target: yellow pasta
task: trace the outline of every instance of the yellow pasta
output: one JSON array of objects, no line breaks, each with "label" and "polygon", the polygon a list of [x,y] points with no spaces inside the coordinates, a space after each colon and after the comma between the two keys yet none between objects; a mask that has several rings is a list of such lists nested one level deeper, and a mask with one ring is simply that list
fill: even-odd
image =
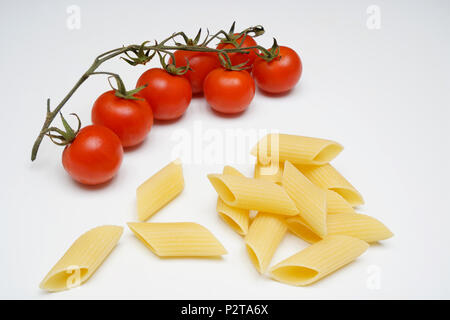
[{"label": "yellow pasta", "polygon": [[[300,238],[308,242],[309,243],[314,243],[319,241],[323,239],[320,236],[316,234],[304,219],[300,216],[296,216],[286,219],[286,223],[289,231]],[[328,231],[327,229],[328,233],[329,235],[329,229]]]},{"label": "yellow pasta", "polygon": [[327,214],[331,214],[352,213],[356,213],[354,209],[341,195],[336,192],[331,190],[327,190]]},{"label": "yellow pasta", "polygon": [[272,214],[259,212],[253,221],[245,238],[246,248],[252,263],[260,273],[264,273],[269,265],[272,258],[279,244],[283,238],[287,230],[286,225],[282,217]]},{"label": "yellow pasta", "polygon": [[231,175],[209,174],[208,177],[211,183],[222,200],[229,206],[246,209],[285,215],[294,215],[298,214],[298,210],[295,205],[286,192],[282,187],[272,182],[261,179],[255,179]]},{"label": "yellow pasta", "polygon": [[188,222],[178,222],[176,223],[128,223],[128,225],[138,239],[142,241],[152,252],[161,257],[211,257],[225,255],[227,251],[208,229],[196,223]]},{"label": "yellow pasta", "polygon": [[[345,235],[360,239],[370,243],[387,239],[393,236],[392,232],[382,223],[376,219],[367,215],[352,213],[345,213],[341,214],[335,214],[327,216],[327,235]],[[305,221],[297,216],[285,220],[290,231],[307,242],[314,243],[321,240],[321,237],[314,233]]]},{"label": "yellow pasta", "polygon": [[[234,230],[238,233],[242,235],[247,234],[249,222],[249,210],[237,208],[229,206],[219,197],[218,197],[216,210],[221,218]],[[243,176],[239,171],[234,168],[230,166],[224,166],[223,174],[227,175]]]},{"label": "yellow pasta", "polygon": [[286,160],[282,180],[282,185],[288,194],[294,201],[299,211],[299,214],[311,227],[313,231],[322,237],[327,234],[326,225],[326,219],[327,215],[326,208],[326,192],[312,183],[297,169],[288,161]]},{"label": "yellow pasta", "polygon": [[308,285],[317,281],[356,259],[360,255],[365,252],[369,245],[364,241],[352,237],[340,235],[327,236],[327,237],[281,262],[271,268],[270,272],[272,277],[276,280],[289,284],[299,286]]},{"label": "yellow pasta", "polygon": [[141,221],[145,221],[181,193],[184,187],[184,181],[181,163],[179,160],[175,160],[163,168],[138,187],[136,192],[137,198],[138,219]]},{"label": "yellow pasta", "polygon": [[339,194],[348,202],[353,206],[356,206],[364,204],[364,201],[361,194],[357,191],[355,187],[348,182],[334,167],[329,164],[326,164],[322,166],[298,166],[298,169],[311,181],[315,184],[324,189],[328,189],[336,192]]},{"label": "yellow pasta", "polygon": [[281,180],[283,172],[283,169],[280,167],[278,163],[272,164],[268,166],[264,166],[257,162],[255,164],[254,173],[254,177],[257,179],[263,179],[279,184],[281,184]]},{"label": "yellow pasta", "polygon": [[353,214],[336,214],[328,216],[327,225],[329,234],[346,235],[360,239],[370,243],[387,239],[393,236],[392,232],[382,223],[378,220],[372,217],[362,214]]},{"label": "yellow pasta", "polygon": [[78,286],[88,280],[115,247],[123,232],[123,228],[118,226],[101,226],[90,230],[79,237],[66,252],[63,257],[59,260],[45,277],[41,283],[39,288],[49,291],[59,291]]},{"label": "yellow pasta", "polygon": [[256,146],[252,149],[251,154],[257,157],[258,161],[259,162],[264,165],[286,161],[287,160],[295,164],[318,165],[322,165],[327,163],[334,159],[343,149],[342,145],[330,140],[285,134],[268,134],[259,141]]}]

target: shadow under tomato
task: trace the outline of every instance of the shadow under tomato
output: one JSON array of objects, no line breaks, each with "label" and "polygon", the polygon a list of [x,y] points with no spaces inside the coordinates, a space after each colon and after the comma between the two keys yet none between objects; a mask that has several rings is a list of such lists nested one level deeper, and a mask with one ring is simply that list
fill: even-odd
[{"label": "shadow under tomato", "polygon": [[[206,108],[207,106],[208,111],[216,116],[218,116],[222,118],[231,119],[237,118],[241,116],[245,113],[248,108],[238,113],[228,114],[229,113],[224,113],[214,110],[211,106],[207,105]],[[251,107],[251,106],[252,105],[248,106]]]},{"label": "shadow under tomato", "polygon": [[170,125],[179,121],[184,117],[184,114],[179,117],[175,119],[169,120],[162,120],[154,119],[154,125]]},{"label": "shadow under tomato", "polygon": [[114,183],[114,182],[117,178],[117,173],[113,178],[103,183],[94,185],[90,185],[84,184],[73,179],[69,176],[68,178],[72,181],[72,184],[82,189],[90,191],[95,190],[100,190]]},{"label": "shadow under tomato", "polygon": [[277,93],[271,93],[263,90],[259,88],[258,89],[258,93],[262,95],[263,96],[271,98],[279,98],[284,97],[292,93],[296,88],[291,89],[285,92]]}]

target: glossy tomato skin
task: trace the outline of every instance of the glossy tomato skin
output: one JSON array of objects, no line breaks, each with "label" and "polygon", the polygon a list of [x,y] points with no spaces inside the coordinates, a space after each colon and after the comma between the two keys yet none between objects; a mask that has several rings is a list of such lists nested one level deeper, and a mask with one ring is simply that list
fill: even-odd
[{"label": "glossy tomato skin", "polygon": [[112,89],[98,97],[93,106],[91,113],[92,123],[98,125],[102,125],[112,130],[120,139],[123,147],[129,147],[134,146],[140,143],[145,139],[153,124],[153,114],[150,106],[146,100],[137,96],[140,100],[134,100],[121,98],[116,96]]},{"label": "glossy tomato skin", "polygon": [[181,117],[189,106],[192,96],[192,90],[189,81],[184,77],[177,75],[173,75],[160,68],[152,68],[143,73],[137,82],[137,87],[147,85],[147,87],[140,91],[139,95],[145,98],[150,105],[155,119],[162,120],[173,120]]},{"label": "glossy tomato skin", "polygon": [[[248,63],[244,66],[247,66],[251,68],[246,70],[251,70],[252,64],[253,66],[254,61],[257,57],[256,52],[258,51],[255,49],[251,49],[248,54],[240,53],[230,53],[228,54],[233,65],[237,65],[246,62]],[[239,45],[243,41],[241,48],[244,48],[256,46],[257,45],[256,41],[250,36],[248,34],[245,38],[245,40],[243,36],[239,37],[236,41]],[[217,49],[233,49],[237,47],[234,44],[228,43],[222,43],[222,42],[217,45]]]},{"label": "glossy tomato skin", "polygon": [[215,111],[228,114],[234,114],[242,112],[248,107],[255,95],[255,86],[254,81],[250,74],[246,71],[230,71],[219,68],[209,73],[204,82],[204,94],[207,101]]},{"label": "glossy tomato skin", "polygon": [[259,88],[270,93],[280,93],[289,91],[296,85],[300,78],[302,73],[302,63],[300,58],[296,52],[288,47],[280,46],[280,52],[278,57],[269,62],[259,57],[255,60],[252,73],[255,80]]},{"label": "glossy tomato skin", "polygon": [[62,157],[62,162],[65,169],[73,179],[83,184],[90,185],[97,185],[108,181],[114,177],[120,167],[123,156],[123,149],[120,140],[114,132],[104,126],[96,125],[90,125],[80,130],[73,142],[64,149]]},{"label": "glossy tomato skin", "polygon": [[[209,73],[213,70],[220,67],[220,62],[218,57],[216,53],[212,52],[198,52],[178,50],[174,52],[175,58],[175,63],[176,67],[182,67],[187,65],[187,60],[189,61],[189,65],[192,70],[187,71],[183,76],[190,82],[192,89],[192,94],[201,94],[203,91],[203,86],[204,80]],[[170,59],[168,63],[172,63],[172,59]]]}]

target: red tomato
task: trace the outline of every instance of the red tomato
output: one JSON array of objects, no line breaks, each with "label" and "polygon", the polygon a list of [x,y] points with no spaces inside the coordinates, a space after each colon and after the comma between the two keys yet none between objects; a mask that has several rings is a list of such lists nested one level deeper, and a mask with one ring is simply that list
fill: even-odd
[{"label": "red tomato", "polygon": [[297,53],[288,47],[280,46],[280,51],[279,56],[269,62],[259,57],[255,60],[253,68],[253,75],[259,88],[270,93],[278,93],[285,92],[291,89],[296,85],[300,78],[302,73],[302,63]]},{"label": "red tomato", "polygon": [[[212,52],[198,52],[178,50],[174,52],[176,63],[176,67],[182,67],[187,65],[186,59],[189,61],[189,65],[192,70],[190,70],[183,75],[190,83],[194,94],[203,93],[203,83],[208,73],[215,69],[220,67],[220,62],[218,58],[216,53]],[[168,63],[172,63],[172,59],[170,59]]]},{"label": "red tomato", "polygon": [[62,157],[62,162],[65,169],[73,179],[83,184],[92,185],[100,184],[110,180],[117,172],[122,162],[123,152],[121,141],[114,132],[104,126],[96,125],[91,125],[81,129],[74,140],[64,149]]},{"label": "red tomato", "polygon": [[[256,49],[251,49],[248,54],[242,53],[230,53],[228,54],[230,58],[232,65],[237,65],[249,61],[245,66],[252,66],[254,61],[257,57],[256,53]],[[244,48],[256,46],[257,44],[256,42],[251,36],[247,35],[244,40],[241,47],[242,49]],[[217,49],[233,49],[237,47],[234,44],[228,43],[222,43],[222,42],[217,45]],[[244,36],[240,36],[236,41],[240,45],[242,41]]]},{"label": "red tomato", "polygon": [[91,116],[93,124],[102,125],[112,130],[120,139],[123,147],[128,147],[136,145],[140,143],[145,139],[153,124],[153,114],[149,104],[146,100],[133,100],[121,98],[116,96],[114,91],[111,90],[102,94],[95,102],[91,112]]},{"label": "red tomato", "polygon": [[188,80],[181,76],[171,74],[160,68],[152,68],[143,73],[137,81],[137,87],[148,85],[148,86],[139,92],[139,95],[145,98],[150,105],[153,111],[154,118],[160,120],[171,120],[176,119],[182,116],[188,107],[192,97],[192,91],[191,86]]},{"label": "red tomato", "polygon": [[209,73],[204,82],[204,93],[207,101],[213,109],[219,112],[230,114],[239,113],[245,110],[251,102],[255,94],[255,89],[254,80],[248,72],[244,71],[230,71],[219,68]]}]

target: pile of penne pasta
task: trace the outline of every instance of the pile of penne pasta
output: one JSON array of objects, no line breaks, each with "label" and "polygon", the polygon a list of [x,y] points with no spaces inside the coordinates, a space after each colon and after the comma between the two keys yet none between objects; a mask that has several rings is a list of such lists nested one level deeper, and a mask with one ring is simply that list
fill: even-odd
[{"label": "pile of penne pasta", "polygon": [[[294,285],[308,285],[322,278],[354,260],[366,250],[370,243],[390,238],[393,234],[384,224],[372,217],[354,212],[354,207],[364,204],[362,196],[330,163],[344,148],[335,141],[283,134],[270,134],[261,139],[251,153],[257,157],[254,178],[248,178],[232,167],[226,166],[221,174],[209,174],[208,178],[218,194],[217,212],[234,230],[245,237],[245,244],[251,261],[260,273],[265,273],[277,248],[287,231],[291,232],[312,245],[270,268],[269,272],[271,277],[279,281]],[[257,212],[255,218],[250,218],[253,211]]]},{"label": "pile of penne pasta", "polygon": [[[369,243],[389,238],[393,235],[382,223],[371,217],[355,212],[354,207],[363,204],[362,196],[329,162],[342,151],[342,145],[328,140],[281,134],[272,134],[262,138],[252,151],[257,158],[254,178],[248,178],[232,167],[226,166],[221,174],[209,174],[208,178],[218,194],[217,211],[230,227],[243,236],[250,259],[260,273],[265,273],[278,246],[288,230],[312,245],[270,268],[270,276],[279,281],[295,285],[309,285],[354,260],[366,250]],[[168,164],[137,188],[137,209],[139,222],[127,223],[130,229],[140,241],[159,257],[212,257],[224,255],[228,252],[212,233],[200,224],[189,222],[150,223],[146,221],[181,193],[184,188],[184,181],[181,162],[177,160]],[[40,288],[50,291],[60,291],[80,285],[89,279],[115,247],[123,232],[123,228],[119,226],[101,226],[90,230],[77,239],[41,282]]]}]

